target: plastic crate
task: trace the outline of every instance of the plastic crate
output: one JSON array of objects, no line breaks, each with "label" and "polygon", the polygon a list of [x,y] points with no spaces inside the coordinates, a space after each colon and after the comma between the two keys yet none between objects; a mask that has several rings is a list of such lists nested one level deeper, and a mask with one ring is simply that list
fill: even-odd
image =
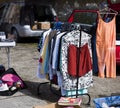
[{"label": "plastic crate", "polygon": [[[109,96],[109,97],[95,98],[93,101],[95,105],[95,108],[111,108],[111,107],[114,108],[120,108],[120,96]],[[105,106],[106,104],[106,107]]]}]

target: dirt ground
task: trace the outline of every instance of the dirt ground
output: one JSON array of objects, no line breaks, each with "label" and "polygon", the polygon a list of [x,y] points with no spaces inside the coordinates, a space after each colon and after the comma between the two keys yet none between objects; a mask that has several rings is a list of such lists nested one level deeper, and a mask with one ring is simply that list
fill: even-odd
[{"label": "dirt ground", "polygon": [[[39,97],[37,94],[37,88],[39,83],[42,82],[47,81],[43,79],[38,79],[36,75],[37,71],[38,63],[39,53],[37,49],[37,42],[28,42],[26,43],[17,43],[15,47],[11,48],[10,53],[10,67],[14,68],[16,71],[26,83],[28,87],[28,88],[31,92],[35,98],[39,98],[39,99],[47,101],[48,103],[55,102],[59,99],[59,96],[57,96],[50,91],[49,89],[49,85],[43,85],[43,87],[41,89],[42,94]],[[115,79],[109,78],[98,78],[97,76],[93,75],[94,84],[92,88],[91,86],[89,89],[89,93],[91,98],[91,105],[89,106],[84,105],[87,101],[88,98],[85,96],[81,96],[81,98],[83,98],[82,106],[84,106],[81,108],[94,108],[94,106],[93,99],[95,98],[109,96],[119,94],[120,96],[120,69],[118,69],[117,72],[118,75],[117,76]],[[7,70],[7,57],[5,48],[1,48],[0,51],[0,64],[3,64],[6,68]],[[45,91],[46,90],[48,91]]]}]

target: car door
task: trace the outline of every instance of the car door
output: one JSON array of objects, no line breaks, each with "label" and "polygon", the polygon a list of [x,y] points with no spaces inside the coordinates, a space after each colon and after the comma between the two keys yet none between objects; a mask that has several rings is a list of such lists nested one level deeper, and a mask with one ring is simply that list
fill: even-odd
[{"label": "car door", "polygon": [[108,2],[108,6],[112,9],[117,11],[118,13],[116,17],[116,64],[119,65],[120,65],[120,0],[107,0]]},{"label": "car door", "polygon": [[120,11],[120,0],[107,0],[108,4],[109,7],[117,11]]}]

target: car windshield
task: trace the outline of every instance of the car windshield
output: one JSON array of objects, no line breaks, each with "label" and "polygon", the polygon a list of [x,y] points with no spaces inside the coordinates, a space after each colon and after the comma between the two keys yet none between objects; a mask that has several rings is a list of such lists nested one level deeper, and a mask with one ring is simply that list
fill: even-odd
[{"label": "car windshield", "polygon": [[77,12],[79,13],[74,13],[74,18],[73,22],[75,22],[79,23],[92,25],[96,23],[97,13],[87,12]]}]

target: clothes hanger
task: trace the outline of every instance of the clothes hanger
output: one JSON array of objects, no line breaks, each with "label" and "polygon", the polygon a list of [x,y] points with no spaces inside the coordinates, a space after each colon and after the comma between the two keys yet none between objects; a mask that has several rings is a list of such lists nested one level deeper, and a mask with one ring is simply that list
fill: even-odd
[{"label": "clothes hanger", "polygon": [[108,7],[104,7],[106,8],[99,10],[99,13],[102,14],[113,14],[117,15],[118,13],[118,12]]},{"label": "clothes hanger", "polygon": [[[100,16],[104,21],[109,20],[108,22],[113,19],[113,17],[117,15],[118,13],[118,12],[108,7],[106,7],[102,9],[98,11],[98,12]],[[109,18],[111,19],[108,19]]]}]

